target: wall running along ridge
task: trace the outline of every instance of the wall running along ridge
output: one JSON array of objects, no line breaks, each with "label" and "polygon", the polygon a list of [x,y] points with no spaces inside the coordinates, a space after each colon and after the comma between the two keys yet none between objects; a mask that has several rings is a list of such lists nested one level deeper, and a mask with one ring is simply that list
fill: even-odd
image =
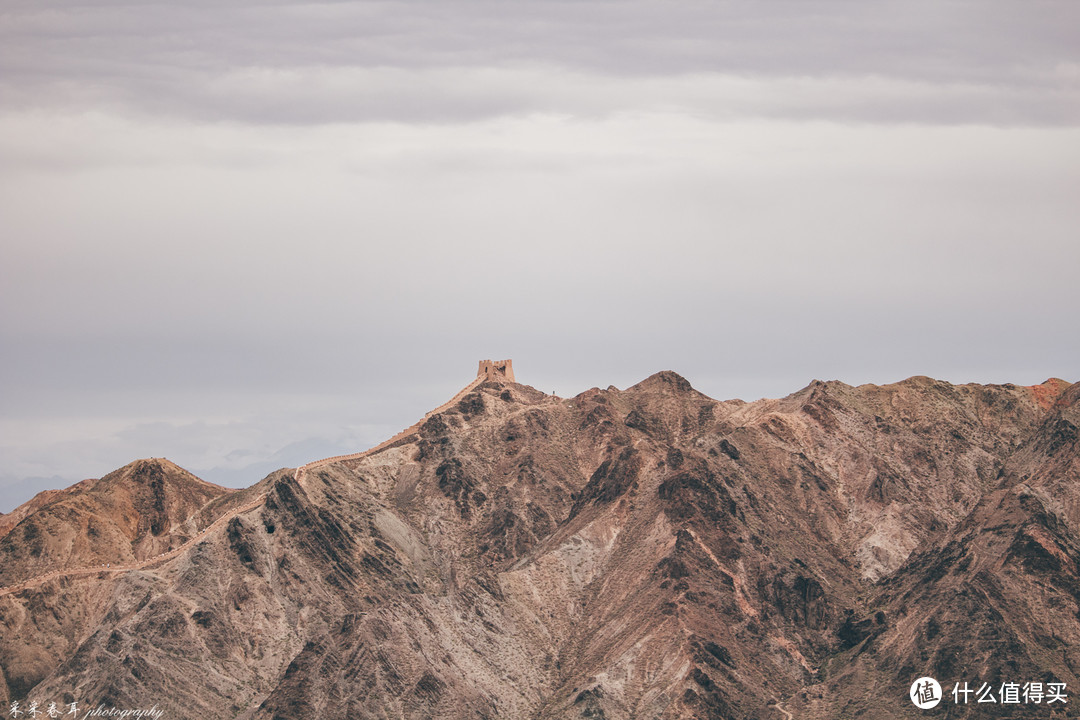
[{"label": "wall running along ridge", "polygon": [[[0,589],[0,597],[36,586],[62,576],[72,576],[98,574],[103,576],[149,568],[178,556],[201,541],[209,534],[237,516],[261,506],[265,500],[265,494],[223,515],[187,542],[172,550],[136,563],[100,565],[86,567],[58,569]],[[484,360],[479,363],[478,376],[446,402],[425,414],[420,420],[382,443],[362,452],[326,458],[302,465],[295,470],[294,479],[299,483],[304,473],[315,468],[342,461],[364,458],[419,435],[419,427],[432,416],[445,411],[461,400],[466,395],[487,380],[498,379],[514,382],[511,360],[498,361]]]}]

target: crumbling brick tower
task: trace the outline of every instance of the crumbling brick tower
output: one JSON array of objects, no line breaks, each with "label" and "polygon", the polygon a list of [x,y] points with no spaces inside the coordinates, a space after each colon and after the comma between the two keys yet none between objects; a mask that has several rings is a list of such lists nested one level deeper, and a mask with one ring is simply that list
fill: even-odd
[{"label": "crumbling brick tower", "polygon": [[499,361],[485,360],[479,361],[479,365],[477,377],[483,377],[488,380],[498,380],[502,381],[515,382],[514,372],[512,366],[512,360],[508,359]]}]

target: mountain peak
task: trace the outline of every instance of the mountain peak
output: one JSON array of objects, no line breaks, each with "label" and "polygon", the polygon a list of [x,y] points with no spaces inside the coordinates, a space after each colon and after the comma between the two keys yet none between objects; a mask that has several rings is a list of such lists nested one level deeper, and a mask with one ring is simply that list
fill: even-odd
[{"label": "mountain peak", "polygon": [[665,370],[652,374],[644,380],[628,388],[628,392],[654,392],[678,394],[697,392],[685,378],[674,371]]},{"label": "mountain peak", "polygon": [[1040,384],[1028,386],[1036,403],[1040,405],[1043,409],[1048,409],[1061,402],[1066,399],[1065,395],[1072,385],[1069,383],[1059,378],[1050,378]]}]

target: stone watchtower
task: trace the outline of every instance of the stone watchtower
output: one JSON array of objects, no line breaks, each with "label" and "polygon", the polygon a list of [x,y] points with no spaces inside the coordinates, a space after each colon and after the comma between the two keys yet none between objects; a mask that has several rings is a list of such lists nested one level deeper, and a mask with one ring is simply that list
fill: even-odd
[{"label": "stone watchtower", "polygon": [[494,380],[510,382],[515,382],[514,372],[512,366],[512,360],[508,359],[499,361],[485,360],[480,360],[477,377],[482,377],[486,380]]}]

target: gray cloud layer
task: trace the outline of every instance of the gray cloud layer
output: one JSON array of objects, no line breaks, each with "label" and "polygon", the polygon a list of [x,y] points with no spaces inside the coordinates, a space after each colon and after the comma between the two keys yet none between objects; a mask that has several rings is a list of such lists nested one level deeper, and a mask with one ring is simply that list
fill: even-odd
[{"label": "gray cloud layer", "polygon": [[1015,124],[1072,124],[1077,114],[1079,7],[1070,2],[657,2],[401,2],[278,3],[11,3],[0,21],[6,49],[0,59],[8,106],[78,108],[89,104],[205,120],[300,124],[362,121],[455,122],[519,113],[602,113],[646,107],[680,107],[721,116],[744,115],[847,120]]},{"label": "gray cloud layer", "polygon": [[568,395],[594,385],[628,385],[661,368],[677,369],[714,397],[782,395],[817,377],[880,383],[924,373],[955,381],[1039,382],[1051,374],[1078,380],[1075,324],[1080,133],[1080,6],[1070,2],[436,2],[276,3],[7,2],[0,18],[0,498],[24,499],[30,485],[2,490],[28,476],[76,481],[141,456],[165,455],[210,479],[247,484],[269,468],[376,443],[464,385],[480,356],[513,356],[521,380]]}]

